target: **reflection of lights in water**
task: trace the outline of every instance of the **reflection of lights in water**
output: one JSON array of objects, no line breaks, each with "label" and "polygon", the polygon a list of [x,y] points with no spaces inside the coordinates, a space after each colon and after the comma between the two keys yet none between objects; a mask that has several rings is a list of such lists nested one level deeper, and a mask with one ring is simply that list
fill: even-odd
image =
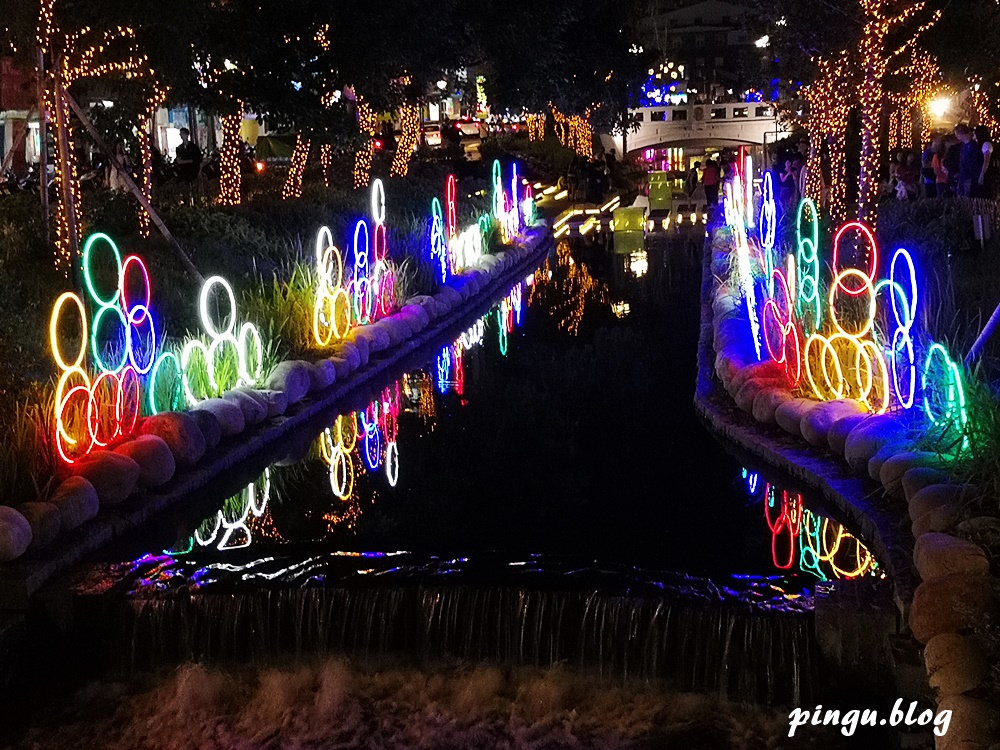
[{"label": "reflection of lights in water", "polygon": [[625,301],[620,301],[616,302],[613,302],[611,306],[613,312],[617,318],[622,319],[628,316],[631,312],[629,303]]},{"label": "reflection of lights in water", "polygon": [[833,579],[850,579],[868,575],[884,579],[885,573],[868,548],[842,525],[803,506],[801,494],[780,490],[766,482],[760,482],[759,475],[744,468],[742,472],[750,496],[757,499],[759,490],[766,522],[772,534],[772,561],[778,569],[789,570],[796,566],[800,571],[811,574],[822,581]]},{"label": "reflection of lights in water", "polygon": [[641,278],[648,272],[648,255],[646,251],[640,251],[631,254],[629,257],[629,269],[636,277]]},{"label": "reflection of lights in water", "polygon": [[[398,437],[400,412],[405,411],[418,415],[431,430],[437,415],[434,394],[435,378],[424,371],[413,374],[403,374],[395,384],[386,388],[363,411],[341,414],[317,438],[312,456],[326,464],[331,494],[343,503],[322,514],[329,534],[338,526],[354,527],[362,512],[358,479],[363,473],[362,468],[373,474],[383,469],[389,487],[397,487],[400,468]],[[271,476],[269,468],[257,482],[249,484],[244,491],[225,502],[224,508],[202,523],[193,535],[167,553],[175,556],[189,553],[196,547],[213,546],[222,551],[246,547],[261,538],[284,542],[274,526],[268,507],[271,490]],[[523,304],[523,284],[519,282],[488,314],[474,323],[451,345],[442,349],[435,363],[438,387],[444,394],[451,388],[461,395],[464,390],[463,353],[483,345],[488,318],[495,314],[502,339],[500,346],[502,352],[506,351],[506,338],[521,321]]]},{"label": "reflection of lights in water", "polygon": [[[212,518],[203,521],[189,542],[185,552],[189,552],[195,543],[202,548],[215,545],[218,550],[237,549],[247,547],[253,542],[253,530],[262,531],[264,537],[280,539],[268,514],[266,522],[254,523],[265,516],[270,498],[271,483],[269,470],[265,470],[262,476],[256,481],[251,483],[240,493],[228,499],[221,510]],[[173,554],[183,554],[179,550]]]},{"label": "reflection of lights in water", "polygon": [[570,243],[564,240],[557,244],[556,270],[558,274],[554,275],[549,259],[535,274],[535,281],[529,297],[529,305],[539,302],[547,305],[549,314],[557,319],[559,328],[572,335],[576,335],[583,317],[587,303],[609,304],[607,286],[593,277],[590,273],[586,263],[574,263],[570,253]]}]

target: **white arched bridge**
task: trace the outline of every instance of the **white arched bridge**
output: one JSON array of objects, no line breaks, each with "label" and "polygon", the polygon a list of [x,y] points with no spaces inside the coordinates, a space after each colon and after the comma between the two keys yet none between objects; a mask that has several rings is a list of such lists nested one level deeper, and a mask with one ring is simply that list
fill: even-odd
[{"label": "white arched bridge", "polygon": [[[651,107],[630,110],[633,120],[639,124],[639,129],[628,134],[626,147],[629,154],[651,149],[678,147],[689,149],[735,147],[742,145],[763,145],[786,136],[790,131],[779,122],[774,107],[766,103],[751,102],[746,103],[675,105]],[[606,150],[613,147],[618,154],[623,152],[621,136],[600,135]]]}]

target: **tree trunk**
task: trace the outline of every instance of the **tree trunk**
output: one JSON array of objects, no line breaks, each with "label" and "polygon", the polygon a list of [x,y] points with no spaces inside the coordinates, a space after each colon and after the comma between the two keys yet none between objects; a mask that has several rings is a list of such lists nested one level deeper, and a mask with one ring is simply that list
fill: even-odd
[{"label": "tree trunk", "polygon": [[76,164],[69,133],[69,109],[61,75],[57,64],[54,86],[54,105],[56,117],[56,136],[58,152],[58,169],[61,203],[57,223],[57,267],[63,266],[68,272],[75,264],[79,252],[78,221],[76,198],[78,192],[76,187],[77,177]]},{"label": "tree trunk", "polygon": [[242,121],[242,102],[236,114],[228,115],[222,118],[223,141],[220,156],[220,192],[219,201],[221,205],[233,206],[241,204],[240,128]]}]

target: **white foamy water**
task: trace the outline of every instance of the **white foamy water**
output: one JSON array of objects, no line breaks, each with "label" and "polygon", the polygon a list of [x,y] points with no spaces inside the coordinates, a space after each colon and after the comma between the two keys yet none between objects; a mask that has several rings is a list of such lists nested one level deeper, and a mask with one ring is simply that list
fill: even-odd
[{"label": "white foamy water", "polygon": [[[507,669],[495,667],[418,669],[361,669],[343,660],[329,659],[288,669],[224,670],[189,664],[144,685],[92,683],[51,710],[13,746],[18,750],[87,750],[92,747],[113,750],[331,750],[341,748],[430,749],[502,748],[512,750],[554,750],[562,748],[716,750],[786,747],[781,738],[787,733],[787,712],[744,709],[701,696],[666,693],[644,684],[610,684],[564,669]],[[835,737],[824,732],[813,738],[797,737],[794,747],[837,748]]]}]

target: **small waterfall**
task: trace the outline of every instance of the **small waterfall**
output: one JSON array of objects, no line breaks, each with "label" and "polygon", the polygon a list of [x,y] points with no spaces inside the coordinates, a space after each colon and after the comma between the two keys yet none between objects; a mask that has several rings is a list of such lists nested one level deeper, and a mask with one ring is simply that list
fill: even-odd
[{"label": "small waterfall", "polygon": [[799,705],[811,699],[817,661],[811,613],[765,611],[747,606],[686,601],[674,602],[655,597],[512,587],[398,585],[394,586],[271,588],[225,593],[188,592],[166,598],[129,597],[115,605],[116,631],[122,640],[109,645],[115,669],[146,669],[187,660],[265,663],[278,655],[338,652],[367,659],[402,656],[427,661],[441,659],[542,666],[565,663],[597,672],[607,679],[636,678],[661,681],[672,689],[713,694],[743,703]]}]

